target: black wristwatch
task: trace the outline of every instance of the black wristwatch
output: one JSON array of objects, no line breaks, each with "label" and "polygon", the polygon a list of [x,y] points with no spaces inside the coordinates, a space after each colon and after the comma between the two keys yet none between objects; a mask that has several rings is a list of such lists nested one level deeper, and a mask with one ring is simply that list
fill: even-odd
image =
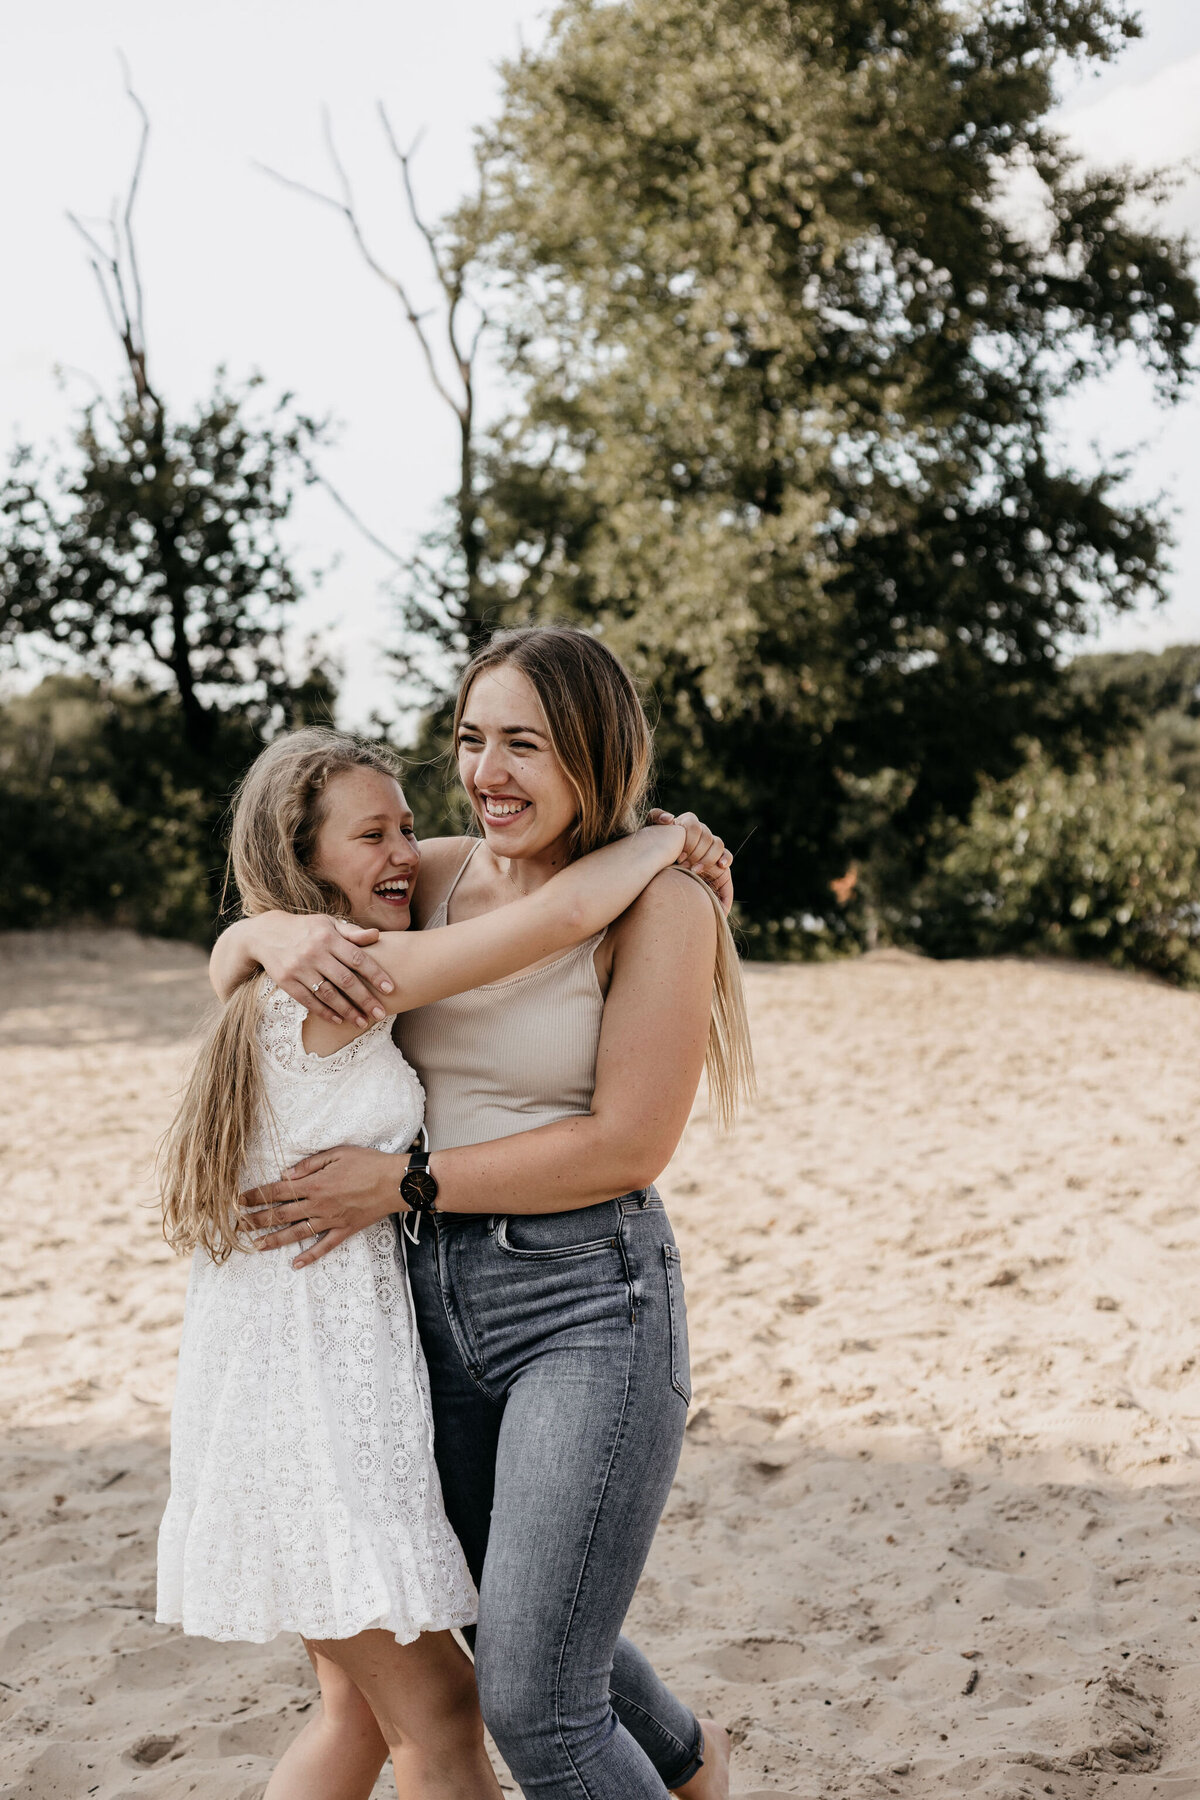
[{"label": "black wristwatch", "polygon": [[417,1141],[418,1146],[410,1151],[409,1165],[399,1184],[399,1194],[412,1213],[427,1213],[435,1210],[438,1193],[438,1181],[429,1165],[430,1157],[427,1135],[423,1127]]}]

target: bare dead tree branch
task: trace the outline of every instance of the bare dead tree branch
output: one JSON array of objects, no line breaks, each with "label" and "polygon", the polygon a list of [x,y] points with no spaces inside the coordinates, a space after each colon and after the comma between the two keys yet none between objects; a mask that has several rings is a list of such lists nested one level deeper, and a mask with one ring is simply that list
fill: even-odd
[{"label": "bare dead tree branch", "polygon": [[418,131],[407,153],[401,149],[384,103],[379,100],[377,110],[388,146],[400,168],[410,216],[414,225],[426,243],[434,271],[448,300],[453,302],[458,291],[448,275],[434,234],[422,218],[415,196],[410,173],[410,160],[415,154],[424,136],[424,130]]},{"label": "bare dead tree branch", "polygon": [[335,182],[335,192],[324,192],[262,163],[255,165],[272,179],[341,215],[365,264],[397,298],[416,340],[434,391],[455,416],[459,435],[459,471],[454,503],[457,523],[456,540],[462,558],[463,580],[439,579],[419,556],[400,557],[371,531],[322,476],[312,473],[358,530],[381,551],[405,566],[436,594],[450,617],[457,617],[473,648],[480,633],[488,597],[483,578],[482,514],[476,491],[477,448],[475,440],[475,376],[478,355],[489,321],[482,308],[468,347],[462,342],[461,311],[467,299],[464,264],[448,253],[419,207],[412,175],[412,160],[420,141],[420,133],[407,151],[402,149],[383,102],[376,107],[387,145],[399,168],[408,214],[426,247],[442,300],[441,327],[459,382],[443,376],[426,321],[429,315],[419,312],[408,283],[381,260],[368,240],[351,182],[336,143],[328,110],[322,111],[323,135]]},{"label": "bare dead tree branch", "polygon": [[410,565],[429,585],[443,604],[452,604],[457,598],[457,591],[453,583],[438,573],[436,569],[417,553],[410,560]]},{"label": "bare dead tree branch", "polygon": [[407,153],[401,149],[384,103],[380,100],[377,109],[389,147],[400,168],[409,214],[414,226],[426,243],[433,268],[447,302],[447,334],[452,354],[464,385],[466,413],[473,412],[472,357],[478,342],[478,331],[471,356],[463,356],[458,337],[458,313],[464,297],[462,272],[448,269],[434,233],[424,220],[416,198],[411,172],[411,163],[424,133],[417,134]]},{"label": "bare dead tree branch", "polygon": [[413,559],[403,556],[384,541],[372,530],[333,484],[307,457],[303,464],[310,482],[324,490],[365,539],[400,567],[410,567]]},{"label": "bare dead tree branch", "polygon": [[105,416],[114,430],[119,433],[120,423],[101,384],[91,372],[76,365],[58,363],[54,365],[54,375],[65,386],[69,377],[76,377],[86,382],[92,391],[92,400],[88,403],[89,409],[98,408]]},{"label": "bare dead tree branch", "polygon": [[483,337],[490,325],[491,321],[486,311],[481,308],[479,321],[472,338],[471,348],[469,354],[469,363],[472,367],[480,349]]},{"label": "bare dead tree branch", "polygon": [[327,150],[337,179],[341,197],[332,196],[283,174],[268,165],[260,163],[255,165],[274,180],[339,212],[345,221],[363,258],[373,273],[388,286],[397,297],[416,337],[432,384],[439,395],[462,422],[463,406],[450,392],[441,377],[425,327],[423,317],[418,312],[402,279],[384,266],[369,245],[355,205],[352,187],[336,146],[328,113],[323,115],[323,129]]},{"label": "bare dead tree branch", "polygon": [[150,132],[150,122],[148,112],[133,87],[129,66],[123,52],[117,52],[124,80],[125,92],[141,118],[142,129],[136,161],[128,192],[124,214],[124,232],[135,297],[137,332],[144,353],[145,340],[143,292],[132,224],[132,217],[145,161]]},{"label": "bare dead tree branch", "polygon": [[[161,418],[162,405],[148,378],[144,321],[144,300],[133,225],[133,215],[145,162],[151,124],[146,108],[134,90],[126,60],[119,54],[126,93],[140,117],[141,130],[137,152],[123,207],[119,212],[116,201],[105,223],[111,243],[107,249],[79,216],[69,210],[65,216],[89,246],[91,267],[101,291],[108,319],[122,345],[139,406],[151,405]],[[127,268],[134,301],[131,308],[124,275]]]},{"label": "bare dead tree branch", "polygon": [[66,378],[74,376],[84,380],[92,389],[97,401],[106,405],[106,397],[101,383],[90,371],[74,364],[57,363],[52,366],[55,377],[65,384]]},{"label": "bare dead tree branch", "polygon": [[[114,331],[118,337],[122,337],[122,326],[113,306],[109,288],[99,261],[94,256],[88,259],[90,266],[96,278],[107,314]],[[78,226],[78,222],[68,211],[67,216],[71,223]],[[89,237],[85,231],[84,236]]]},{"label": "bare dead tree branch", "polygon": [[144,344],[140,343],[135,320],[130,312],[121,268],[122,234],[117,219],[117,203],[114,199],[111,217],[108,222],[113,244],[113,250],[110,260],[110,274],[124,325],[122,334],[128,356],[131,360],[139,357],[144,369]]},{"label": "bare dead tree branch", "polygon": [[68,210],[65,215],[69,221],[84,239],[93,253],[93,267],[98,267],[100,261],[111,265],[112,253],[102,247],[76,214]]}]

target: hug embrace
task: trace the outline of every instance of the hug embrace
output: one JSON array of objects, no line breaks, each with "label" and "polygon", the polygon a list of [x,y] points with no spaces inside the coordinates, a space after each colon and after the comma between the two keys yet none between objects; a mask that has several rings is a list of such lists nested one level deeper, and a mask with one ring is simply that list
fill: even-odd
[{"label": "hug embrace", "polygon": [[644,815],[652,735],[627,670],[593,635],[562,627],[500,633],[465,669],[453,723],[458,772],[474,815],[475,835],[417,843],[395,760],[383,747],[315,728],[277,738],[246,773],[235,804],[230,857],[243,915],[213,950],[212,981],[224,1003],[200,1052],[161,1159],[167,1237],[192,1258],[172,1426],[171,1492],[159,1535],[159,1620],[212,1639],[260,1641],[299,1632],[320,1682],[321,1705],[271,1775],[267,1800],[367,1800],[389,1755],[401,1800],[493,1800],[501,1793],[484,1748],[484,1722],[530,1800],[725,1800],[729,1738],[673,1694],[621,1630],[676,1470],[691,1393],[681,1259],[655,1181],[676,1148],[705,1067],[714,1114],[727,1122],[753,1077],[738,964],[727,923],[730,853],[692,816]]}]

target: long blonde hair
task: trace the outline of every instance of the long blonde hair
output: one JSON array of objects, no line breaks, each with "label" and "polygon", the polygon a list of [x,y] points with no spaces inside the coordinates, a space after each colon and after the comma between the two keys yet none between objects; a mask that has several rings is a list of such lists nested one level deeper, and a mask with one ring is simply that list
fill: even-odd
[{"label": "long blonde hair", "polygon": [[[240,1244],[238,1194],[251,1151],[267,1118],[256,1032],[261,976],[256,972],[236,989],[210,1026],[194,1064],[177,1114],[158,1157],[165,1237],[178,1252],[202,1247],[217,1263]],[[315,874],[312,863],[330,781],[343,771],[368,767],[399,780],[400,761],[388,748],[325,728],[312,727],[277,737],[257,758],[243,778],[234,800],[226,882],[236,887],[242,917],[273,910],[349,916],[349,904],[342,890]]]},{"label": "long blonde hair", "polygon": [[[653,767],[653,736],[632,678],[620,659],[593,635],[569,626],[537,625],[498,632],[472,659],[462,675],[454,716],[454,745],[472,684],[481,673],[506,665],[517,668],[533,685],[544,712],[553,749],[577,797],[579,810],[567,847],[572,860],[636,830],[643,823]],[[731,1125],[742,1099],[754,1093],[754,1066],[739,957],[725,916],[708,884],[700,883],[714,904],[718,929],[706,1068],[711,1103],[722,1129]]]}]

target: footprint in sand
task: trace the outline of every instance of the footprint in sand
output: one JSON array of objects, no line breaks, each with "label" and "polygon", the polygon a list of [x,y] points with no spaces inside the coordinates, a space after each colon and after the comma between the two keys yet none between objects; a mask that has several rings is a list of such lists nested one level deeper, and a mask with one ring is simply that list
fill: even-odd
[{"label": "footprint in sand", "polygon": [[779,1682],[799,1678],[806,1658],[805,1646],[797,1641],[769,1638],[746,1638],[737,1642],[719,1646],[713,1654],[705,1659],[709,1668],[726,1680],[739,1683]]},{"label": "footprint in sand", "polygon": [[152,1766],[160,1761],[175,1747],[179,1740],[177,1736],[162,1736],[148,1735],[138,1740],[127,1752],[128,1760],[140,1766]]}]

